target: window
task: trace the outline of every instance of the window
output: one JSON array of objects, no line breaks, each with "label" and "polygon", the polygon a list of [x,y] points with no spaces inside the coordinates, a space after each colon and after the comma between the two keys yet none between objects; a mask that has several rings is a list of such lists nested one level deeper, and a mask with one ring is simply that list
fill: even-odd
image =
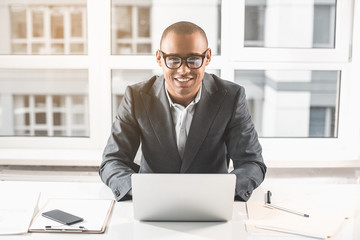
[{"label": "window", "polygon": [[89,136],[89,126],[88,88],[87,71],[81,70],[52,70],[0,70],[0,85],[2,90],[0,98],[4,104],[0,106],[2,110],[2,120],[5,124],[0,129],[0,136],[74,136]]},{"label": "window", "polygon": [[14,116],[15,120],[14,129],[7,129],[10,135],[27,136],[88,136],[87,111],[87,97],[83,95],[76,96],[66,95],[14,95]]},{"label": "window", "polygon": [[[66,5],[61,3],[61,1],[47,5],[42,2],[37,4],[36,1],[29,4],[10,2],[8,8],[3,6],[1,10],[6,13],[2,18],[0,23],[0,27],[5,28],[9,28],[10,31],[3,31],[2,40],[0,43],[0,54],[87,54],[87,45],[86,2],[81,0],[81,4]],[[7,32],[11,33],[8,36]]]},{"label": "window", "polygon": [[[168,1],[163,0],[159,1],[145,0],[130,1],[128,0],[112,0],[112,54],[153,54],[159,47],[160,38],[163,30],[172,23],[182,20],[192,21],[202,26],[207,33],[210,45],[214,54],[218,54],[220,50],[221,34],[220,36],[221,26],[221,1],[215,0],[203,0],[194,2],[189,0],[178,2],[172,2],[170,5]],[[208,18],[199,17],[199,13],[205,13],[212,17]]]},{"label": "window", "polygon": [[181,20],[194,22],[206,31],[213,57],[206,71],[245,87],[249,107],[263,147],[264,158],[269,167],[359,166],[360,152],[360,98],[359,93],[360,36],[359,27],[360,7],[352,1],[320,0],[187,0],[181,1],[155,0],[76,0],[72,1],[26,0],[13,0],[0,3],[0,28],[2,35],[0,39],[0,164],[40,164],[98,166],[104,146],[109,136],[111,125],[127,85],[143,81],[161,73],[154,56],[164,29],[171,24]]},{"label": "window", "polygon": [[[337,124],[337,112],[339,78],[340,74],[338,71],[298,71],[256,70],[235,70],[235,82],[245,87],[253,120],[260,137],[337,137],[337,133],[335,127],[335,121]],[[327,115],[324,115],[326,109]]]},{"label": "window", "polygon": [[113,54],[150,54],[152,49],[151,46],[150,15],[151,11],[150,0],[149,2],[149,6],[143,6],[121,5],[114,4],[113,9],[113,43]]},{"label": "window", "polygon": [[335,10],[336,0],[328,0],[322,1],[318,0],[312,1],[292,1],[290,5],[288,1],[261,1],[245,0],[245,33],[244,35],[246,47],[294,48],[334,48],[335,26]]}]

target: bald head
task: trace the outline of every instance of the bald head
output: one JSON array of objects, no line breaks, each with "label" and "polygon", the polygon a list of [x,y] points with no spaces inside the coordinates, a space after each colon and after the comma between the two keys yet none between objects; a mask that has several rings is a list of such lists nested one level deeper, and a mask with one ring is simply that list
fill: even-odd
[{"label": "bald head", "polygon": [[160,43],[160,50],[163,42],[169,33],[173,33],[181,35],[184,34],[189,34],[198,33],[205,39],[206,43],[206,47],[208,46],[208,42],[207,37],[203,29],[197,25],[193,23],[185,21],[179,21],[181,22],[177,22],[171,25],[165,29],[162,35]]}]

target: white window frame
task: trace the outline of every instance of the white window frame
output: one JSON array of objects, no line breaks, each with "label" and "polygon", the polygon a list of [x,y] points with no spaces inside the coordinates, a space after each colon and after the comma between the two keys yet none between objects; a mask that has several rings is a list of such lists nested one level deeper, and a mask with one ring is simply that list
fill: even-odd
[{"label": "white window frame", "polygon": [[[325,139],[315,138],[259,138],[263,148],[263,156],[268,167],[360,167],[360,96],[357,91],[360,87],[360,32],[351,30],[360,28],[360,6],[351,0],[337,1],[336,45],[335,49],[281,49],[243,48],[243,37],[240,30],[235,29],[243,26],[243,18],[244,0],[222,0],[221,39],[221,55],[213,57],[208,69],[221,69],[221,78],[234,81],[234,70],[340,70],[342,74],[340,93],[340,109],[338,138]],[[88,55],[68,56],[52,56],[0,55],[0,69],[88,69],[89,97],[89,124],[90,138],[34,137],[0,137],[0,165],[52,165],[75,166],[98,166],[101,161],[101,155],[110,133],[112,118],[111,69],[159,69],[156,63],[154,55],[143,55],[131,56],[111,55],[111,4],[111,0],[87,0]],[[74,1],[64,0],[64,3],[74,4]],[[352,56],[349,47],[352,41]],[[18,2],[29,2],[24,0]]]}]

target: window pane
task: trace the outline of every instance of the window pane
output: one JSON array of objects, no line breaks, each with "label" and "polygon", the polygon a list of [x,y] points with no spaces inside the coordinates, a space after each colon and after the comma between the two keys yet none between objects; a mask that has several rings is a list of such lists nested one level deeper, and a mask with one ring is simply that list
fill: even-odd
[{"label": "window pane", "polygon": [[[209,46],[212,50],[212,54],[216,55],[220,53],[221,27],[221,1],[215,0],[210,0],[198,2],[191,0],[186,0],[178,2],[171,2],[171,5],[166,1],[140,0],[133,1],[123,0],[112,0],[112,54],[154,54],[159,47],[160,38],[164,29],[173,23],[179,21],[190,21],[195,23],[202,27],[206,33],[209,41]],[[211,17],[204,18],[204,14]]]},{"label": "window pane", "polygon": [[[27,44],[12,44],[12,53],[15,54],[26,54],[27,52]],[[36,47],[35,48],[36,50]]]},{"label": "window pane", "polygon": [[122,39],[123,38],[131,38],[132,34],[132,11],[130,6],[120,6],[115,9],[115,16],[117,17],[116,26],[116,38]]},{"label": "window pane", "polygon": [[44,21],[43,16],[43,12],[41,11],[35,11],[37,10],[33,11],[32,19],[33,23],[33,28],[32,26],[33,32],[33,37],[43,37],[44,35],[44,24],[43,26]]},{"label": "window pane", "polygon": [[86,0],[78,0],[75,4],[64,3],[60,1],[55,2],[47,1],[41,1],[37,3],[33,1],[21,1],[24,3],[16,3],[13,1],[6,1],[0,4],[0,27],[1,31],[0,46],[0,54],[4,54],[8,55],[15,54],[41,55],[60,54],[87,54],[87,11]]},{"label": "window pane", "polygon": [[[10,8],[10,12],[11,20],[10,18],[11,30],[11,37],[15,39],[18,38],[26,38],[27,25],[26,20],[26,9],[22,7],[12,7]],[[4,9],[0,9],[3,11],[4,11]],[[5,22],[1,23],[4,24],[4,23]]]},{"label": "window pane", "polygon": [[138,35],[140,37],[150,37],[150,8],[143,8],[139,7],[138,10],[138,26],[139,24]]},{"label": "window pane", "polygon": [[340,80],[338,71],[296,71],[252,70],[235,70],[235,82],[245,87],[250,111],[260,137],[337,137],[338,89]]},{"label": "window pane", "polygon": [[335,7],[331,5],[315,5],[314,8],[314,18],[313,41],[313,47],[316,48],[334,48],[334,42],[335,44],[334,38],[335,38],[334,34],[335,28],[334,30],[335,20]]},{"label": "window pane", "polygon": [[51,36],[52,38],[63,39],[64,37],[64,17],[60,12],[54,11],[51,17]]},{"label": "window pane", "polygon": [[54,126],[59,126],[67,124],[65,122],[66,118],[65,117],[65,113],[55,112],[53,114],[53,122]]},{"label": "window pane", "polygon": [[259,46],[259,47],[263,46],[264,40],[264,32],[265,16],[264,12],[265,8],[263,4],[258,6],[246,6],[245,17],[245,42],[246,46]]},{"label": "window pane", "polygon": [[64,51],[64,44],[52,44],[51,47],[51,53],[56,54],[62,54]]},{"label": "window pane", "polygon": [[78,13],[72,13],[71,16],[71,36],[74,37],[81,37],[82,35],[82,30],[83,32],[82,25],[82,13],[80,12],[76,12]]},{"label": "window pane", "polygon": [[151,52],[151,44],[139,44],[138,43],[137,48],[138,53],[146,53]]},{"label": "window pane", "polygon": [[75,43],[76,44],[71,44],[70,49],[71,53],[76,54],[81,54],[84,50],[84,46],[83,44],[79,44]]},{"label": "window pane", "polygon": [[46,106],[46,96],[42,95],[36,95],[34,96],[35,102],[35,107],[38,108],[45,108]]},{"label": "window pane", "polygon": [[35,116],[35,123],[40,125],[42,124],[46,124],[46,113],[44,112],[42,113],[36,113]]},{"label": "window pane", "polygon": [[286,1],[272,0],[245,0],[245,32],[244,37],[245,43],[245,47],[259,47],[282,48],[335,48],[335,24],[336,0],[291,0]]},{"label": "window pane", "polygon": [[32,44],[32,50],[33,54],[39,54],[43,53],[44,49],[45,49],[45,45],[43,44]]},{"label": "window pane", "polygon": [[26,70],[17,69],[15,70],[0,70],[0,136],[89,136],[88,78],[87,70]]}]

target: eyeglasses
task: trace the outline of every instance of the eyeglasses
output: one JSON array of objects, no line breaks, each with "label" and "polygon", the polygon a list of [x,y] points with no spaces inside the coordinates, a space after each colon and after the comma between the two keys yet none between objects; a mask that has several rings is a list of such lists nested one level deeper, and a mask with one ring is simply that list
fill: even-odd
[{"label": "eyeglasses", "polygon": [[196,69],[200,68],[203,64],[204,59],[209,48],[206,51],[201,54],[194,54],[184,57],[180,57],[179,55],[171,54],[167,54],[160,50],[159,50],[161,55],[163,58],[166,66],[170,69],[177,69],[181,67],[183,63],[184,62],[185,62],[187,67],[191,69]]}]

